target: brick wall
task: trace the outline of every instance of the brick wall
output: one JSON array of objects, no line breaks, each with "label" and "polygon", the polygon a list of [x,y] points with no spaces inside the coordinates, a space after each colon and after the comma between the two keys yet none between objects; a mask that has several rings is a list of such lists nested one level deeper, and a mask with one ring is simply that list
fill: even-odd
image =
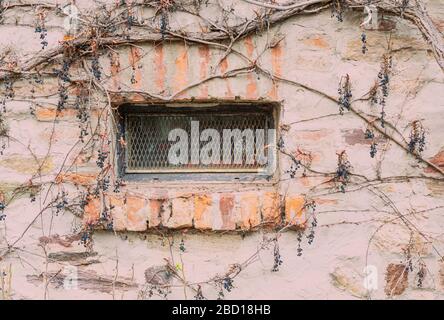
[{"label": "brick wall", "polygon": [[[369,157],[370,143],[363,135],[369,125],[356,113],[346,112],[340,116],[338,104],[327,97],[336,97],[341,77],[350,74],[355,108],[368,119],[375,120],[379,106],[371,106],[366,95],[377,79],[389,32],[367,31],[368,52],[362,55],[359,29],[360,12],[348,12],[342,24],[331,18],[328,10],[315,14],[291,18],[265,32],[254,34],[238,40],[233,49],[275,75],[292,81],[272,80],[262,72],[249,72],[232,77],[217,77],[198,86],[192,85],[213,74],[222,74],[246,65],[236,53],[222,60],[225,51],[209,45],[167,41],[115,47],[99,56],[102,73],[101,87],[110,91],[108,96],[93,82],[79,59],[68,71],[75,82],[68,89],[68,103],[63,111],[56,113],[59,86],[56,77],[43,74],[43,83],[37,83],[31,78],[14,80],[14,98],[6,100],[4,117],[10,138],[2,138],[6,146],[0,158],[0,199],[6,203],[6,219],[0,222],[0,245],[3,249],[17,241],[15,250],[0,260],[1,270],[13,269],[11,298],[137,298],[146,270],[173,258],[185,269],[189,281],[202,281],[223,273],[234,263],[241,263],[256,251],[262,240],[287,225],[279,240],[280,253],[284,262],[278,272],[273,272],[273,247],[263,248],[256,263],[240,274],[228,298],[365,298],[369,295],[363,285],[366,265],[376,266],[377,287],[372,297],[443,298],[443,268],[441,259],[433,248],[442,249],[442,212],[444,188],[441,173],[417,159],[382,134],[377,134],[378,152],[375,158]],[[110,115],[103,112],[110,102],[114,108],[125,102],[154,103],[161,98],[175,102],[268,101],[280,104],[279,127],[285,153],[279,153],[278,174],[270,181],[237,183],[232,181],[171,181],[149,182],[125,181],[118,192],[113,192],[113,186],[93,197],[84,195],[95,188],[103,173],[97,165],[97,153],[103,141],[111,140],[106,150],[113,156],[118,143]],[[385,112],[387,118],[397,129],[388,126],[385,132],[400,141],[408,139],[412,121],[420,119],[427,132],[427,146],[421,157],[444,171],[442,129],[444,101],[442,73],[417,28],[397,17],[390,17],[397,25],[392,31],[393,69]],[[39,52],[41,44],[32,26],[34,15],[19,7],[5,15],[1,29],[0,47],[12,47],[19,56]],[[427,265],[429,271],[421,288],[417,286],[417,273],[411,272],[400,288],[390,288],[398,276],[399,262],[405,260],[407,248],[412,248]],[[67,290],[53,282],[45,288],[43,271],[56,273],[68,266],[79,268],[80,289]],[[338,166],[338,152],[346,153],[355,175],[342,193],[333,178]],[[75,100],[79,82],[94,88],[90,101],[89,120],[79,122]],[[56,47],[63,40],[62,17],[48,13],[48,48]],[[61,211],[51,208],[41,213],[46,194],[55,197],[65,191],[70,203],[84,202],[81,210],[68,206]],[[198,32],[201,27],[194,17],[177,15],[169,21],[172,27]],[[444,8],[440,1],[429,1],[431,15],[438,26],[443,26]],[[80,231],[94,225],[93,247],[85,248]],[[87,149],[78,141],[82,124],[88,123],[86,141],[94,136]],[[424,237],[401,222],[400,215],[407,215],[412,224],[432,237]],[[244,16],[253,17],[255,12],[242,2],[235,7]],[[116,163],[112,161],[107,173],[113,183],[117,173]],[[306,206],[311,200],[316,204],[316,224]],[[217,292],[210,286],[203,288],[207,297],[217,297]],[[208,15],[218,15],[214,5],[202,10]],[[113,291],[109,285],[116,273],[120,282]],[[172,289],[172,297],[184,298],[181,289]],[[304,166],[295,170],[292,156],[301,161]],[[306,241],[310,233],[315,237],[312,245]],[[102,279],[90,286],[86,285],[91,279]],[[14,26],[15,18],[25,26]],[[186,249],[180,248],[182,239]]]}]

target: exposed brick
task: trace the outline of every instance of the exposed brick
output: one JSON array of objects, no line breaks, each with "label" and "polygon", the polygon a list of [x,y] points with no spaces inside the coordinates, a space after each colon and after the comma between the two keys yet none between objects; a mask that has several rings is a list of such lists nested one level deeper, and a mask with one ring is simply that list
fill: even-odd
[{"label": "exposed brick", "polygon": [[300,226],[304,226],[306,219],[303,208],[305,202],[304,197],[300,196],[288,196],[285,200],[285,217],[286,221],[285,222],[291,225]]},{"label": "exposed brick", "polygon": [[334,131],[330,129],[323,129],[319,130],[306,130],[295,132],[294,136],[294,140],[295,139],[303,141],[309,140],[313,141],[317,141],[330,137],[333,133]]},{"label": "exposed brick", "polygon": [[14,156],[4,157],[0,160],[0,167],[4,167],[15,171],[20,173],[29,174],[36,174],[39,169],[41,174],[50,173],[54,168],[54,163],[53,159],[50,155],[46,158],[39,158],[37,163],[36,159],[32,157]]},{"label": "exposed brick", "polygon": [[194,224],[195,228],[200,229],[211,229],[213,224],[212,213],[212,203],[213,205],[212,197],[208,195],[197,195],[194,199]]},{"label": "exposed brick", "polygon": [[125,231],[127,228],[127,217],[124,198],[121,196],[117,196],[111,195],[107,197],[109,205],[111,214],[113,221],[113,229],[116,231]]},{"label": "exposed brick", "polygon": [[127,231],[145,231],[147,228],[149,211],[146,199],[138,196],[127,196],[126,201],[127,225]]},{"label": "exposed brick", "polygon": [[193,216],[194,212],[193,203],[193,198],[187,198],[179,197],[172,200],[172,210],[169,218],[166,222],[166,226],[170,228],[181,228],[192,227]]},{"label": "exposed brick", "polygon": [[100,198],[96,198],[90,197],[87,202],[84,209],[83,222],[86,225],[88,225],[97,223],[100,217],[101,211],[101,200]]},{"label": "exposed brick", "polygon": [[74,234],[70,234],[61,236],[57,234],[54,234],[50,236],[43,236],[39,238],[39,243],[42,245],[52,245],[59,246],[64,248],[73,247],[73,243],[78,243],[78,242],[81,238],[81,233],[76,233]]},{"label": "exposed brick", "polygon": [[41,107],[37,107],[35,111],[35,116],[38,121],[46,122],[53,121],[56,117],[61,120],[71,119],[75,119],[77,110],[73,109],[66,109],[62,110],[57,113],[57,110],[54,108]]},{"label": "exposed brick", "polygon": [[386,275],[386,281],[385,292],[387,296],[391,296],[400,295],[405,291],[408,285],[408,276],[409,270],[407,266],[403,264],[396,264],[392,263],[387,266]]},{"label": "exposed brick", "polygon": [[359,144],[364,145],[370,145],[372,142],[381,143],[385,140],[383,136],[376,136],[375,139],[366,139],[365,136],[365,132],[361,129],[355,129],[351,130],[348,130],[343,133],[346,144],[353,145]]},{"label": "exposed brick", "polygon": [[167,200],[161,199],[150,199],[149,202],[149,215],[148,219],[150,228],[160,226],[162,222],[161,219],[162,209],[166,201]]},{"label": "exposed brick", "polygon": [[323,49],[328,49],[330,46],[326,39],[321,35],[315,35],[311,37],[303,40],[304,44],[318,48]]},{"label": "exposed brick", "polygon": [[80,185],[84,186],[94,184],[97,180],[97,175],[92,173],[88,174],[88,173],[79,174],[81,173],[62,173],[64,174],[59,174],[56,179],[57,184],[58,183],[69,182],[76,184],[74,185]]},{"label": "exposed brick", "polygon": [[188,60],[188,49],[184,46],[179,46],[175,52],[177,58],[175,59],[174,78],[172,82],[175,92],[180,90],[187,85],[188,77],[187,71],[189,66],[188,65],[189,61]]},{"label": "exposed brick", "polygon": [[[435,156],[430,159],[429,159],[431,163],[442,169],[444,169],[444,150],[442,150],[435,155]],[[437,171],[435,169],[431,167],[427,167],[425,170],[425,172],[429,173],[433,173]]]},{"label": "exposed brick", "polygon": [[263,194],[262,205],[262,217],[263,221],[261,222],[272,224],[276,224],[280,223],[281,219],[280,214],[280,203],[279,194],[275,192],[267,192]]},{"label": "exposed brick", "polygon": [[220,225],[220,230],[235,230],[236,226],[236,222],[234,209],[235,203],[234,195],[230,194],[224,194],[220,196],[219,205],[220,214],[222,222],[221,227]]},{"label": "exposed brick", "polygon": [[242,230],[248,230],[260,224],[261,220],[259,206],[259,199],[257,194],[253,193],[247,193],[241,195],[240,200],[240,223],[239,225]]}]

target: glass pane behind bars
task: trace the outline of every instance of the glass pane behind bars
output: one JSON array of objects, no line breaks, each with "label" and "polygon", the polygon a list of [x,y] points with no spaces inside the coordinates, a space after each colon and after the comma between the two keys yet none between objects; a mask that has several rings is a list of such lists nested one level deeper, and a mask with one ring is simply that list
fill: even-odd
[{"label": "glass pane behind bars", "polygon": [[[247,163],[246,159],[251,159],[247,153],[252,151],[257,155],[256,142],[261,146],[266,146],[267,132],[272,118],[269,114],[256,112],[258,113],[226,114],[207,113],[203,114],[126,114],[126,171],[131,172],[204,172],[208,171],[245,172],[257,171],[265,166],[265,164],[259,164],[254,156],[254,161]],[[191,154],[199,155],[199,151],[208,141],[200,142],[199,149],[192,146],[191,139],[191,121],[199,121],[199,134],[206,129],[216,129],[220,135],[220,161],[216,164],[212,163],[204,165],[199,160],[199,164],[191,164]],[[243,136],[243,150],[235,149],[234,139],[231,139],[231,163],[223,163],[223,129],[238,129],[242,131],[247,129],[253,130],[254,148],[249,150],[245,146],[245,139]],[[171,130],[179,128],[185,130],[188,137],[188,163],[175,165],[169,163],[168,158],[169,148],[177,142],[168,140],[168,136]],[[256,129],[265,129],[264,141],[255,141],[260,138],[256,133]],[[237,152],[242,152],[242,163],[233,163]],[[267,156],[266,148],[259,152]]]}]

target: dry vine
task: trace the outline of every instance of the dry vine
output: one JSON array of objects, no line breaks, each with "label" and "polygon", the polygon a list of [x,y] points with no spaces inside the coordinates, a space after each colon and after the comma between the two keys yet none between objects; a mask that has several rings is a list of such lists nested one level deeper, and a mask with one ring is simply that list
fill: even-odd
[{"label": "dry vine", "polygon": [[[409,219],[409,214],[402,213],[390,198],[376,187],[381,184],[412,179],[430,179],[443,180],[444,170],[421,156],[426,142],[426,132],[419,120],[412,123],[410,137],[405,137],[386,118],[383,107],[379,117],[369,116],[355,107],[355,101],[368,100],[384,107],[389,88],[392,53],[390,47],[382,58],[381,69],[375,84],[363,98],[353,99],[350,75],[343,75],[339,88],[339,98],[310,86],[275,74],[261,65],[259,59],[266,51],[278,45],[282,38],[274,38],[254,61],[236,49],[233,45],[250,34],[262,32],[266,29],[300,15],[316,14],[331,7],[340,21],[345,9],[360,10],[372,3],[382,12],[404,18],[414,24],[425,38],[440,68],[444,71],[444,38],[427,13],[422,2],[418,0],[412,1],[407,6],[395,0],[305,0],[283,5],[255,0],[241,0],[260,9],[256,18],[234,25],[217,23],[201,16],[198,12],[204,1],[121,1],[116,4],[101,7],[101,14],[82,13],[79,18],[82,26],[75,36],[68,37],[58,45],[48,48],[46,39],[45,10],[52,10],[63,16],[58,6],[44,3],[0,3],[0,18],[9,11],[19,7],[38,11],[38,23],[36,30],[41,40],[42,50],[31,57],[20,59],[6,51],[0,58],[0,81],[5,87],[3,103],[14,99],[14,82],[24,79],[37,82],[42,81],[42,77],[56,77],[59,84],[58,92],[54,93],[59,98],[47,153],[41,160],[28,148],[39,168],[25,184],[13,190],[8,199],[0,199],[0,220],[8,219],[4,213],[12,202],[23,193],[31,193],[31,202],[40,192],[42,206],[31,222],[15,240],[2,249],[0,259],[5,259],[8,254],[19,251],[18,245],[33,225],[46,213],[56,214],[65,210],[82,213],[89,200],[98,198],[111,189],[117,194],[124,183],[115,173],[114,153],[117,145],[126,146],[123,138],[115,142],[111,137],[119,130],[112,104],[113,95],[137,95],[149,101],[172,101],[181,94],[215,79],[228,78],[254,73],[264,76],[273,81],[281,82],[308,90],[339,105],[339,113],[350,111],[364,122],[366,127],[366,138],[372,141],[370,154],[373,158],[377,151],[376,134],[392,142],[436,172],[440,177],[429,175],[391,177],[373,180],[354,172],[352,165],[348,160],[346,151],[339,152],[336,172],[323,172],[312,167],[311,154],[303,151],[294,152],[286,151],[284,145],[280,145],[280,152],[290,158],[293,164],[289,171],[290,179],[295,177],[299,168],[304,167],[303,177],[327,177],[326,181],[312,188],[306,195],[304,210],[308,213],[305,223],[308,227],[308,243],[312,244],[318,223],[316,216],[316,204],[311,198],[336,193],[353,192],[364,188],[378,197],[396,218],[382,223],[381,227],[398,219],[413,233],[418,234],[427,241],[433,241]],[[117,47],[149,43],[156,43],[176,41],[210,46],[224,53],[216,66],[230,55],[238,56],[246,65],[219,74],[215,73],[194,83],[190,83],[169,95],[133,90],[109,90],[105,84],[107,79],[98,58]],[[291,228],[290,224],[280,226],[272,236],[265,237],[253,254],[241,263],[233,264],[225,274],[217,275],[206,281],[191,283],[187,281],[183,263],[175,265],[173,254],[166,262],[164,272],[178,280],[186,295],[188,290],[194,293],[196,299],[203,299],[202,285],[209,285],[216,288],[220,299],[234,288],[234,280],[243,270],[256,261],[261,251],[273,247],[274,263],[272,271],[278,271],[283,261],[279,251],[279,239],[281,234]],[[72,146],[54,179],[48,179],[41,173],[52,150],[53,135],[60,114],[69,106],[68,88],[76,87],[76,105],[81,132],[78,142]],[[64,188],[61,176],[72,169],[76,160],[86,153],[91,159],[96,152],[99,171],[96,184],[70,198]],[[208,31],[202,32],[188,32],[170,29],[167,16],[172,12],[183,12],[199,17]],[[81,241],[88,250],[92,248],[94,230],[99,227],[111,230],[110,208],[105,208],[98,225],[88,225],[79,231]],[[169,289],[175,286],[169,283],[152,283],[147,280],[147,287],[142,290],[142,297],[151,296],[156,293],[165,296],[169,294]],[[99,112],[96,126],[91,121],[92,100],[97,92],[101,92],[107,103]],[[3,142],[3,149],[7,148],[7,141],[22,143],[8,134],[8,125],[0,111],[0,136]],[[138,20],[133,14],[135,8],[156,9],[153,18]],[[76,63],[81,66],[87,76],[82,80],[71,79],[70,68]],[[421,285],[425,274],[425,264],[419,259],[419,276]],[[304,230],[298,230],[298,255],[302,255],[301,243]],[[45,97],[24,97],[32,101]],[[221,6],[221,10],[227,15],[232,14]],[[116,269],[116,282],[118,265],[117,258]],[[438,249],[433,247],[440,257]]]}]

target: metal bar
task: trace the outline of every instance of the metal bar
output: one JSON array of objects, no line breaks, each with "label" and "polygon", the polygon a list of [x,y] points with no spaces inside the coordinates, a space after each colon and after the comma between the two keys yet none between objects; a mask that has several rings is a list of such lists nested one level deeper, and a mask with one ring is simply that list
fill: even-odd
[{"label": "metal bar", "polygon": [[[190,133],[189,129],[191,121],[199,121],[201,124],[199,132],[207,128],[216,129],[220,135],[222,143],[223,129],[238,129],[242,131],[246,129],[256,130],[261,129],[267,130],[273,118],[270,114],[262,111],[254,112],[240,112],[236,110],[232,112],[199,113],[194,112],[180,113],[176,112],[136,113],[126,113],[125,118],[125,137],[127,144],[125,151],[126,173],[194,173],[203,172],[248,173],[263,172],[265,165],[260,165],[256,163],[242,164],[230,164],[235,168],[231,168],[225,164],[206,165],[199,168],[199,164],[187,168],[188,164],[180,167],[170,165],[167,159],[169,149],[173,143],[168,140],[168,131],[179,127]],[[194,154],[199,151],[203,144],[200,140],[197,150],[190,144],[188,151]],[[242,158],[244,162],[248,156],[248,148],[242,148]],[[220,154],[222,159],[224,153],[223,144],[221,143]],[[235,151],[231,148],[231,156],[234,161]],[[265,135],[265,145],[269,144]],[[256,145],[252,152],[256,152]],[[230,141],[233,148],[234,142]]]}]

